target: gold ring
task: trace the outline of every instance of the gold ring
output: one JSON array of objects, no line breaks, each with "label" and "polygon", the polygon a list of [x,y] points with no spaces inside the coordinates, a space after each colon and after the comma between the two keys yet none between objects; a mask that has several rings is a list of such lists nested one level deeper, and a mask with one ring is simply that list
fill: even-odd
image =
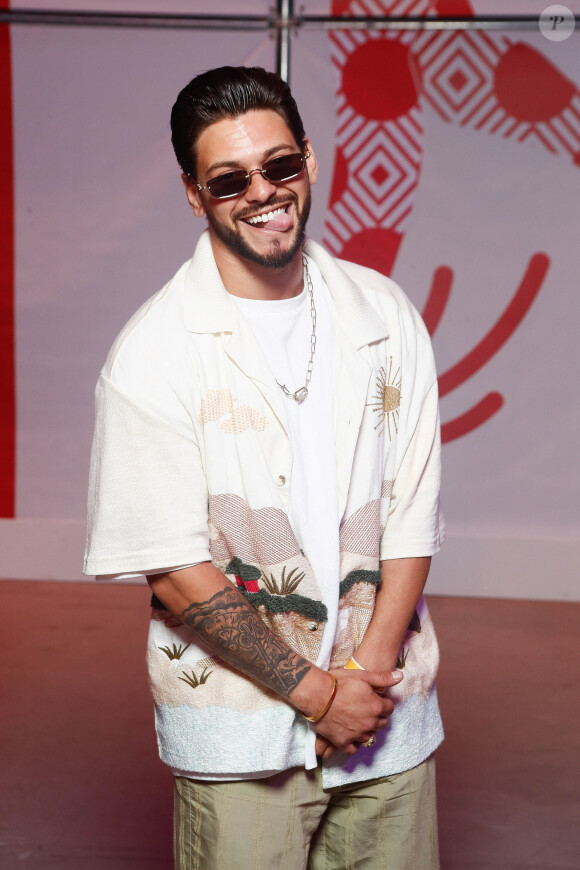
[{"label": "gold ring", "polygon": [[365,742],[361,744],[363,747],[368,748],[372,746],[376,743],[376,735],[372,734],[370,738]]}]

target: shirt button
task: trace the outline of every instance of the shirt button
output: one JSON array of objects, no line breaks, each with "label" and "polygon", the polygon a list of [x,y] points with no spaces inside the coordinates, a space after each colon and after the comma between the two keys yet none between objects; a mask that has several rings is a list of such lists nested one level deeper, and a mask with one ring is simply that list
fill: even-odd
[{"label": "shirt button", "polygon": [[318,627],[317,623],[313,622],[311,622],[310,624],[309,622],[308,629],[310,631],[316,631]]},{"label": "shirt button", "polygon": [[281,487],[285,486],[286,481],[286,477],[283,475],[279,475],[276,480],[277,485]]}]

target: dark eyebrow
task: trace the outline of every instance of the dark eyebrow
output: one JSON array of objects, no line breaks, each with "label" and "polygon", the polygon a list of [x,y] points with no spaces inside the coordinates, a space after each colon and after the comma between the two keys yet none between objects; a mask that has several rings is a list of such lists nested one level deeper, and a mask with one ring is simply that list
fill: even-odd
[{"label": "dark eyebrow", "polygon": [[[210,165],[206,171],[207,178],[213,172],[219,169],[242,169],[246,171],[245,167],[237,161],[233,160],[226,161],[216,162]],[[289,153],[295,153],[295,146],[285,143],[284,143],[273,146],[266,150],[262,156],[262,165],[277,152],[285,150]]]}]

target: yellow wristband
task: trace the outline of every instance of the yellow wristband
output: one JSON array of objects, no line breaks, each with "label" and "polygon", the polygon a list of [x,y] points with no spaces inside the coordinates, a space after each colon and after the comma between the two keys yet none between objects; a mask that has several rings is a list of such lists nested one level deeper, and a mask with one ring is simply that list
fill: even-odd
[{"label": "yellow wristband", "polygon": [[304,714],[302,714],[304,718],[308,721],[312,722],[316,722],[322,718],[328,711],[335,697],[337,689],[338,682],[335,676],[329,673],[329,675],[333,681],[333,685],[331,693],[329,698],[327,702],[323,708],[319,713],[314,716],[307,716]]},{"label": "yellow wristband", "polygon": [[353,658],[355,657],[351,657],[344,667],[346,669],[355,669],[364,670],[364,668]]}]

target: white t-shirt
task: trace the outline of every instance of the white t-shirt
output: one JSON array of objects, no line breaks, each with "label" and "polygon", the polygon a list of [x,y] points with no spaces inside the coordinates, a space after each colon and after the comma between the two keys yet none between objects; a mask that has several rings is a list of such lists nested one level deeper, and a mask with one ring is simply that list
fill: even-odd
[{"label": "white t-shirt", "polygon": [[[329,610],[336,610],[338,599],[339,556],[339,526],[333,417],[333,358],[332,319],[328,289],[316,265],[308,259],[316,313],[316,347],[312,374],[307,396],[300,404],[292,398],[285,399],[293,451],[289,516],[292,527],[303,551],[311,564],[323,595],[323,600]],[[305,287],[299,296],[284,300],[260,300],[232,297],[249,323],[278,383],[283,384],[293,393],[304,385],[311,347],[312,325],[310,295]],[[327,624],[325,635],[331,635],[323,659],[329,658],[335,627]]]},{"label": "white t-shirt", "polygon": [[[328,668],[337,625],[339,589],[339,527],[333,410],[333,330],[329,291],[317,266],[308,258],[308,269],[312,280],[316,319],[316,345],[313,368],[307,396],[301,403],[287,397],[286,406],[293,450],[289,519],[302,550],[310,562],[321,590],[328,614],[319,655],[316,664],[324,669]],[[248,322],[278,383],[283,384],[293,393],[304,385],[311,350],[312,320],[310,298],[306,285],[300,295],[286,300],[257,300],[231,296]],[[264,771],[243,777],[236,775],[213,776],[193,774],[194,778],[214,781],[266,777],[278,771]],[[311,729],[306,746],[306,760],[315,767],[315,732]],[[173,771],[177,774],[192,776],[192,772]]]}]

